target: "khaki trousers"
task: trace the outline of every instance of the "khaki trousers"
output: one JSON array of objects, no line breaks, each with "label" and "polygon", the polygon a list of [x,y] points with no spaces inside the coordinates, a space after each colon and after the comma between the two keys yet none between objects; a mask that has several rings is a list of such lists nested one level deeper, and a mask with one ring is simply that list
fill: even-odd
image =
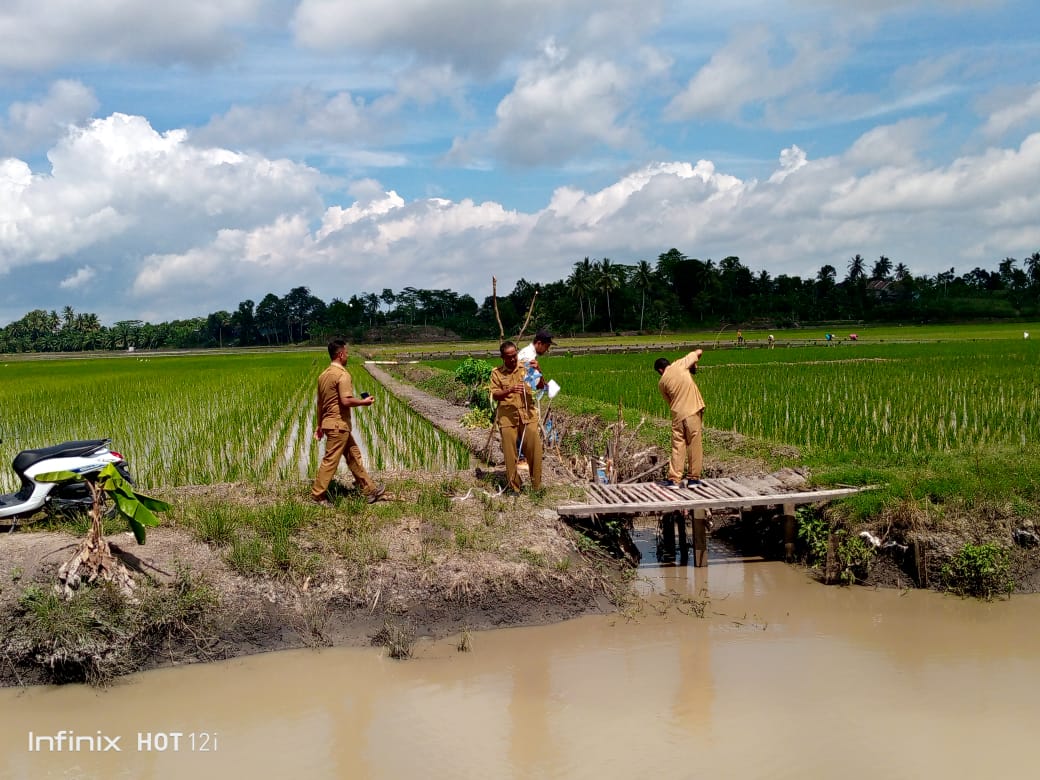
[{"label": "khaki trousers", "polygon": [[687,476],[692,479],[697,479],[701,477],[703,462],[703,447],[702,440],[703,410],[687,417],[679,423],[673,423],[671,441],[671,453],[668,474],[668,479],[677,482],[682,479],[685,466]]},{"label": "khaki trousers", "polygon": [[521,488],[521,483],[517,469],[518,436],[523,435],[522,445],[524,456],[528,465],[532,489],[537,490],[541,488],[542,454],[542,446],[539,423],[533,420],[520,428],[500,426],[500,431],[508,485],[513,490],[518,492]]},{"label": "khaki trousers", "polygon": [[340,458],[345,457],[349,469],[353,475],[356,482],[366,496],[375,490],[376,485],[367,472],[362,461],[361,453],[350,431],[325,431],[325,453],[312,486],[312,499],[319,500],[325,496],[328,487],[335,475],[339,465]]}]

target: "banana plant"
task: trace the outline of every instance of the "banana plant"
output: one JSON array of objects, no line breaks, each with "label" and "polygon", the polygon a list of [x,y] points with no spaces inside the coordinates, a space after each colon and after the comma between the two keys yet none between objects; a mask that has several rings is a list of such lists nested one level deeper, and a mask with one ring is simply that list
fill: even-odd
[{"label": "banana plant", "polygon": [[73,557],[60,568],[58,574],[62,592],[68,598],[84,579],[89,584],[101,580],[114,582],[125,593],[132,594],[134,583],[131,573],[113,554],[103,535],[104,506],[110,501],[119,515],[125,518],[138,543],[142,545],[146,542],[146,528],[156,526],[160,523],[155,513],[171,509],[168,503],[136,491],[112,464],[107,464],[96,473],[80,474],[69,471],[50,472],[37,477],[38,481],[51,482],[77,481],[86,483],[93,499],[90,530]]}]

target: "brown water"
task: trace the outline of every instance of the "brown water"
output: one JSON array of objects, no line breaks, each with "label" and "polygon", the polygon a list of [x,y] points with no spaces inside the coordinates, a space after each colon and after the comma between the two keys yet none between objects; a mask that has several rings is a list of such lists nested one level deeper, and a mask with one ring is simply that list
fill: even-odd
[{"label": "brown water", "polygon": [[[647,566],[638,590],[660,594],[639,614],[590,617],[555,626],[474,634],[471,653],[456,652],[457,639],[417,644],[415,661],[394,662],[373,649],[298,651],[141,674],[103,692],[77,687],[0,690],[0,777],[267,778],[537,777],[602,778],[646,776],[744,778],[957,778],[1028,777],[1040,773],[1034,748],[1040,705],[1035,670],[1040,643],[1039,598],[1019,595],[1006,602],[985,604],[929,593],[823,587],[785,564],[739,559],[713,547],[709,569]],[[105,748],[112,739],[121,751],[57,751],[46,738],[30,749],[30,735],[55,738],[62,728]],[[710,597],[702,618],[696,615],[699,593]]]}]

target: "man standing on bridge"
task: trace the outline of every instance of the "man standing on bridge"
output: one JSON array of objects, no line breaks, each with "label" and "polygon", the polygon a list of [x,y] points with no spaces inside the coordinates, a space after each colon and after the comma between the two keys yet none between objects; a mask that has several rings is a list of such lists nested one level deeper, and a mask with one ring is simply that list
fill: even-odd
[{"label": "man standing on bridge", "polygon": [[659,483],[667,487],[677,487],[686,467],[687,484],[698,484],[701,476],[703,460],[702,429],[705,404],[692,375],[702,354],[702,349],[695,349],[672,364],[667,358],[658,358],[654,364],[655,371],[660,375],[659,390],[670,408],[672,425],[671,454],[667,478]]}]

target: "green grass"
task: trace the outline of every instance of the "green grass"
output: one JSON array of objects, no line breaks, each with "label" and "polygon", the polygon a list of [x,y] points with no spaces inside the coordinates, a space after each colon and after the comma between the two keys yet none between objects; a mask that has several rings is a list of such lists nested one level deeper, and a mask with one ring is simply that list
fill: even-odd
[{"label": "green grass", "polygon": [[[844,322],[783,329],[769,329],[741,328],[749,346],[764,346],[770,333],[774,335],[781,350],[786,343],[812,341],[823,342],[827,332],[833,333],[836,339],[845,340],[849,334],[856,333],[860,343],[903,341],[909,342],[930,341],[1023,340],[1023,332],[1029,332],[1032,339],[1040,338],[1040,322],[1002,322],[969,324],[907,325],[891,324],[869,325]],[[619,336],[613,335],[556,334],[557,344],[550,354],[563,355],[570,349],[582,349],[588,347],[623,347],[644,348],[655,345],[684,343],[735,347],[737,326],[727,325],[721,328],[717,327],[671,332]],[[464,342],[383,345],[366,348],[376,356],[390,359],[399,354],[440,353],[453,351],[498,352],[498,340],[484,339]],[[525,344],[531,340],[527,337],[518,341]]]}]

